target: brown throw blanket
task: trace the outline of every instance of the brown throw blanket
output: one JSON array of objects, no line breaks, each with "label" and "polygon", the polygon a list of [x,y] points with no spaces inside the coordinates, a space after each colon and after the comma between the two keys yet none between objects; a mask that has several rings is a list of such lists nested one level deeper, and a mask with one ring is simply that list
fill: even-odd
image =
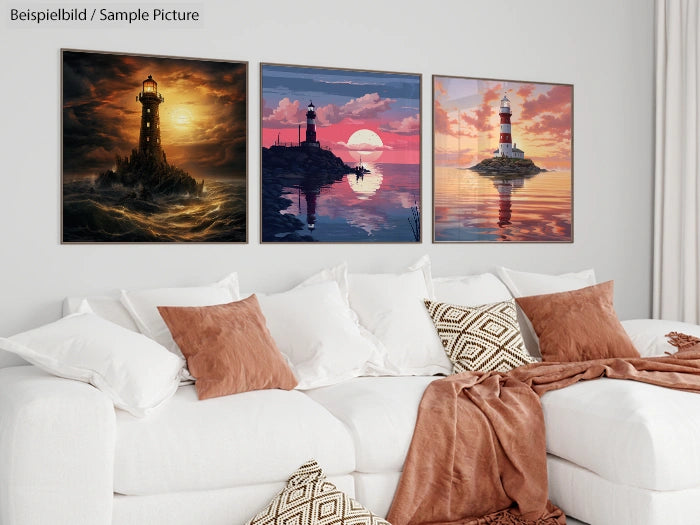
[{"label": "brown throw blanket", "polygon": [[548,501],[546,454],[544,421],[539,398],[542,394],[582,381],[603,377],[634,380],[675,389],[700,392],[700,344],[688,345],[687,339],[670,337],[672,344],[684,349],[671,356],[651,358],[620,358],[571,363],[539,363],[517,368],[506,374],[469,372],[448,377],[430,384],[420,404],[416,426],[401,478],[387,520],[394,525],[442,524],[497,525],[564,525],[564,513]]}]

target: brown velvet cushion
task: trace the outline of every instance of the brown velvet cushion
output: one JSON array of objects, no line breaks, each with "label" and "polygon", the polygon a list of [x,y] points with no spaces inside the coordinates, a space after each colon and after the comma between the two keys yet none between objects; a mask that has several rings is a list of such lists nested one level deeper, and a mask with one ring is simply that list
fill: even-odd
[{"label": "brown velvet cushion", "polygon": [[196,381],[195,385],[199,400],[248,391],[274,388],[290,390],[297,386],[297,381],[283,356],[278,349],[268,329],[256,296],[251,296],[243,300],[227,304],[199,307],[177,307],[159,306],[158,309],[173,337],[185,356],[189,370]]},{"label": "brown velvet cushion", "polygon": [[639,354],[619,321],[613,306],[613,281],[603,283],[573,291],[517,298],[517,302],[531,322],[538,337],[543,361],[556,362],[568,362],[619,357],[639,357]]}]

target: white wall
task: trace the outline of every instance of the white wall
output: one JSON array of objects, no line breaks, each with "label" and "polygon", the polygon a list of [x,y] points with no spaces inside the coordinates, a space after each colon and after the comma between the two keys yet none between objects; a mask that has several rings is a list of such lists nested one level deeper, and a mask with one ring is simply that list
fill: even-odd
[{"label": "white wall", "polygon": [[[8,22],[9,7],[29,4],[3,2],[0,36],[2,115],[0,207],[0,335],[7,335],[57,318],[64,295],[104,293],[120,288],[206,283],[237,269],[245,289],[280,290],[318,268],[347,259],[352,271],[391,271],[400,269],[427,252],[432,256],[435,275],[477,273],[501,264],[525,270],[559,273],[594,266],[600,280],[615,279],[617,312],[624,318],[646,316],[650,313],[653,116],[653,0],[505,0],[494,3],[488,0],[356,0],[352,2],[265,0],[258,2],[222,2],[202,0],[203,22],[196,29],[140,27],[18,27]],[[69,48],[228,59],[249,61],[249,245],[60,245],[60,47]],[[419,245],[259,245],[259,65],[260,61],[414,72],[423,74],[423,243]],[[431,77],[432,73],[570,83],[575,84],[574,135],[574,244],[489,244],[431,245]]]}]

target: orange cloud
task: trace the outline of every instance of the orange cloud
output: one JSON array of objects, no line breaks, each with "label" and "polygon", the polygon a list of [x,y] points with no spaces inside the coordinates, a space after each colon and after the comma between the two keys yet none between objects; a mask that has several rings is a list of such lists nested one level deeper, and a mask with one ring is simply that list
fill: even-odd
[{"label": "orange cloud", "polygon": [[434,82],[434,88],[435,92],[441,95],[447,95],[447,91],[439,80],[435,79]]},{"label": "orange cloud", "polygon": [[488,131],[492,129],[493,125],[490,120],[494,113],[494,109],[491,103],[500,99],[500,93],[502,89],[501,84],[497,84],[482,94],[482,102],[480,106],[474,109],[472,113],[465,113],[460,116],[462,120],[479,132]]},{"label": "orange cloud", "polygon": [[545,135],[557,139],[571,139],[571,112],[565,112],[559,115],[546,114],[542,115],[530,125],[525,126],[526,131],[538,135]]},{"label": "orange cloud", "polygon": [[523,84],[516,92],[516,94],[522,98],[524,100],[528,99],[533,92],[535,88],[536,87],[532,84]]},{"label": "orange cloud", "polygon": [[544,113],[551,113],[558,114],[566,111],[570,111],[572,97],[571,92],[571,86],[558,85],[551,88],[548,92],[541,94],[537,98],[530,100],[525,100],[522,106],[523,109],[522,114],[522,120],[533,120]]},{"label": "orange cloud", "polygon": [[451,127],[457,123],[457,121],[449,118],[447,111],[443,108],[439,101],[440,100],[435,99],[434,104],[434,130],[436,133],[440,133],[449,135],[452,134]]},{"label": "orange cloud", "polygon": [[488,103],[500,100],[500,94],[502,90],[501,84],[497,84],[491,88],[484,93],[482,97],[483,103]]}]

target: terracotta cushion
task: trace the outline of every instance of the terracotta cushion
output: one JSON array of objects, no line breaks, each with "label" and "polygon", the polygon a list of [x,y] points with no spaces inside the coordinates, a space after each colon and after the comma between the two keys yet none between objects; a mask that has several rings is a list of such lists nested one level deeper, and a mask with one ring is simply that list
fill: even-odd
[{"label": "terracotta cushion", "polygon": [[275,388],[289,390],[297,386],[297,381],[270,334],[256,296],[252,295],[244,300],[220,305],[197,307],[179,307],[159,306],[158,310],[168,326],[175,341],[185,356],[189,370],[196,381],[195,386],[199,399],[204,399],[249,391]]},{"label": "terracotta cushion", "polygon": [[530,320],[538,337],[543,361],[556,362],[566,362],[619,357],[639,357],[639,354],[620,322],[613,307],[613,281],[603,283],[571,291],[517,298],[516,301]]}]

